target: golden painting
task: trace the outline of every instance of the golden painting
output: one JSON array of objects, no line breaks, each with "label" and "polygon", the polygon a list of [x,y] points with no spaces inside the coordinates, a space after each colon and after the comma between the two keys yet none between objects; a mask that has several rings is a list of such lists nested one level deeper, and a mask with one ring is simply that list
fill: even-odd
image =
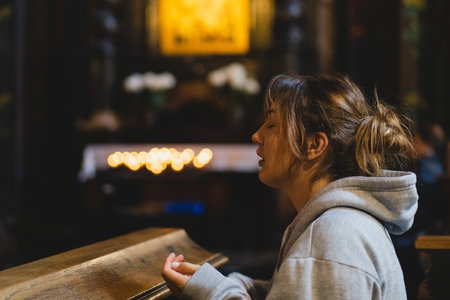
[{"label": "golden painting", "polygon": [[162,55],[191,55],[232,54],[244,54],[248,52],[250,41],[250,34],[249,21],[250,17],[249,8],[249,0],[160,0],[158,5],[159,27],[159,36]]}]

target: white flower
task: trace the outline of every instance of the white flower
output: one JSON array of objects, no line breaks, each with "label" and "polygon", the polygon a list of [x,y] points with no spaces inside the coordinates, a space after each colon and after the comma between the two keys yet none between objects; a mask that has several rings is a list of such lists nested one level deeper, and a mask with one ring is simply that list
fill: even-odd
[{"label": "white flower", "polygon": [[207,77],[207,81],[212,85],[216,87],[220,87],[224,86],[227,82],[228,78],[227,79],[227,74],[226,70],[221,68],[221,69],[214,70],[209,73]]},{"label": "white flower", "polygon": [[241,63],[235,62],[221,68],[213,70],[208,73],[207,78],[208,83],[215,87],[221,87],[227,85],[233,90],[250,95],[257,95],[260,91],[260,85],[258,81],[254,78],[248,77],[247,71],[245,66]]},{"label": "white flower", "polygon": [[234,89],[236,89],[240,90],[244,87],[245,81],[247,77],[247,72],[245,66],[240,63],[231,63],[226,69],[229,85]]},{"label": "white flower", "polygon": [[157,76],[155,73],[151,72],[147,72],[142,75],[144,84],[144,87],[147,89],[153,89],[155,84],[156,79],[157,81]]},{"label": "white flower", "polygon": [[260,85],[258,81],[256,79],[252,78],[247,78],[244,84],[243,90],[248,94],[253,95],[255,95],[259,93],[260,91]]},{"label": "white flower", "polygon": [[165,89],[169,89],[173,88],[176,84],[176,79],[174,75],[168,72],[164,72],[159,75],[162,84]]},{"label": "white flower", "polygon": [[176,79],[175,78],[172,74],[168,72],[163,72],[165,73],[158,74],[151,72],[146,72],[143,76],[143,80],[144,82],[145,88],[151,91],[160,91],[169,89],[174,87],[176,83]]},{"label": "white flower", "polygon": [[139,93],[144,87],[144,83],[142,74],[134,73],[125,78],[125,79],[123,83],[124,90],[130,93]]}]

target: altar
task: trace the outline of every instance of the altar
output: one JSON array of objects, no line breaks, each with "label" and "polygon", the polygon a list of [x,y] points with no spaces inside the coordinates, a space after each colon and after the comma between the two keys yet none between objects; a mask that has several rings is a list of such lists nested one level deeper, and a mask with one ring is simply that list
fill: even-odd
[{"label": "altar", "polygon": [[167,144],[89,144],[84,149],[80,172],[79,173],[79,180],[83,182],[89,179],[95,178],[98,171],[105,171],[109,169],[108,160],[108,156],[118,151],[123,152],[134,152],[151,151],[151,149],[159,149],[163,148],[180,150],[185,149],[192,149],[196,154],[203,149],[211,149],[213,156],[211,160],[203,169],[206,172],[226,172],[253,173],[259,170],[258,162],[260,159],[256,153],[257,145],[253,144],[198,144],[194,143],[186,144],[173,144],[169,143]]},{"label": "altar", "polygon": [[[85,207],[92,219],[99,221],[104,231],[114,232],[152,226],[171,226],[184,228],[196,240],[207,247],[226,247],[232,243],[240,247],[247,247],[260,240],[263,228],[269,229],[276,220],[276,192],[258,180],[259,167],[258,162],[261,158],[256,154],[257,145],[249,143],[156,143],[126,144],[89,144],[84,149],[78,177],[85,193],[83,199]],[[145,164],[133,170],[123,164],[113,167],[108,164],[108,157],[114,154],[129,155],[134,153],[136,160],[139,154],[150,156],[154,151],[157,155],[164,156],[170,152],[183,153],[186,149],[191,150],[196,157],[201,156],[202,151],[209,151],[212,157],[206,164],[196,167],[193,161],[186,163],[182,170],[175,170],[168,165],[165,170],[159,173],[154,173],[146,168]]]}]

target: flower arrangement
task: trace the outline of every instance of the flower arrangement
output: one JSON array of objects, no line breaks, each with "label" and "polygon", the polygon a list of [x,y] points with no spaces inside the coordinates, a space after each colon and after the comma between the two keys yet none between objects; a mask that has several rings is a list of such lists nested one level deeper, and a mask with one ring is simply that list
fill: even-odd
[{"label": "flower arrangement", "polygon": [[152,72],[147,72],[142,74],[140,73],[134,73],[126,77],[123,82],[123,87],[126,92],[132,94],[144,95],[145,100],[147,101],[151,109],[160,110],[165,107],[164,93],[169,90],[175,87],[177,81],[175,77],[172,73],[168,72],[164,72],[159,74]]},{"label": "flower arrangement", "polygon": [[248,106],[260,92],[260,84],[256,79],[248,75],[247,69],[242,63],[235,62],[223,67],[210,71],[207,75],[207,82],[217,90],[217,94],[220,100],[224,101],[230,112],[231,121],[234,126],[240,126],[246,117]]},{"label": "flower arrangement", "polygon": [[218,69],[213,70],[207,74],[207,79],[208,83],[215,87],[220,88],[227,88],[227,87],[236,92],[248,95],[257,95],[260,91],[260,86],[258,81],[254,78],[248,76],[246,67],[240,63],[236,62],[225,66]]}]

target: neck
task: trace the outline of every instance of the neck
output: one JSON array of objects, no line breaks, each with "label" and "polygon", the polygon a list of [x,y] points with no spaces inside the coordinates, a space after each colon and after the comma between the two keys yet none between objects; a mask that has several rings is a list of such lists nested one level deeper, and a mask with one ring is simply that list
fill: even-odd
[{"label": "neck", "polygon": [[322,178],[318,180],[312,181],[312,177],[308,176],[309,178],[305,180],[305,178],[295,180],[294,178],[290,184],[282,189],[287,194],[297,211],[298,213],[302,209],[307,202],[320,190],[332,181],[328,177]]}]

